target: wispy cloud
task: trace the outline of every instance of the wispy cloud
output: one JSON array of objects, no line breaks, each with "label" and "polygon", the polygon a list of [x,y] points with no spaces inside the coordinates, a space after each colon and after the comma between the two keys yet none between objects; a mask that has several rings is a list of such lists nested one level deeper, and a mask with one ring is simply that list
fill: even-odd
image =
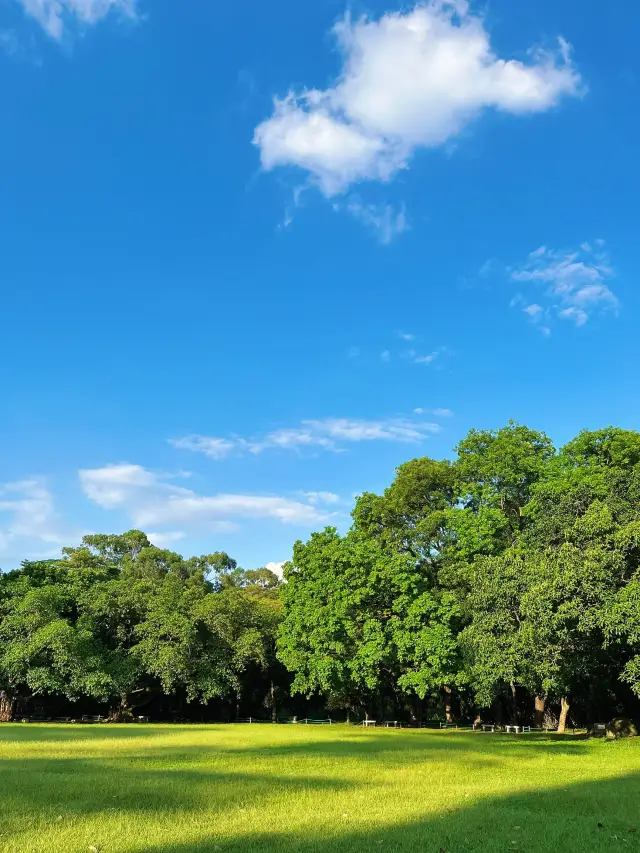
[{"label": "wispy cloud", "polygon": [[530,302],[521,293],[512,300],[512,306],[519,306],[532,322],[545,332],[549,334],[549,322],[553,319],[567,320],[579,327],[584,326],[593,314],[606,312],[617,313],[620,302],[607,283],[615,276],[602,240],[598,240],[594,244],[583,243],[578,250],[569,252],[552,250],[543,246],[531,253],[526,263],[521,267],[511,271],[511,280],[521,283],[538,284],[537,302]]},{"label": "wispy cloud", "polygon": [[402,357],[414,364],[423,365],[430,365],[446,356],[452,354],[448,347],[442,346],[429,353],[421,353],[414,349],[405,350],[402,354]]},{"label": "wispy cloud", "polygon": [[304,497],[313,505],[323,504],[330,505],[334,505],[340,503],[341,499],[339,495],[330,492],[322,491],[315,492],[305,492]]},{"label": "wispy cloud", "polygon": [[359,199],[353,198],[345,203],[334,203],[334,211],[345,211],[374,232],[382,245],[388,245],[398,236],[409,228],[404,204],[397,208],[389,204],[365,204]]},{"label": "wispy cloud", "polygon": [[449,409],[443,408],[429,409],[419,408],[414,409],[414,413],[419,415],[428,414],[437,417],[446,418],[453,417],[454,413]]},{"label": "wispy cloud", "polygon": [[40,558],[57,553],[62,545],[68,544],[78,535],[76,531],[63,524],[55,507],[53,496],[43,478],[30,478],[12,483],[0,484],[0,556],[7,555],[13,559]]},{"label": "wispy cloud", "polygon": [[412,357],[413,363],[418,364],[430,364],[434,362],[438,356],[438,351],[431,352],[433,353],[422,355],[416,355]]},{"label": "wispy cloud", "polygon": [[113,464],[98,469],[80,470],[79,475],[81,487],[89,499],[105,509],[123,511],[129,515],[133,524],[143,529],[161,529],[154,536],[156,542],[177,541],[186,529],[208,532],[231,532],[237,529],[237,519],[272,519],[285,524],[305,526],[326,523],[331,516],[308,500],[306,502],[282,496],[234,494],[203,495],[177,485],[161,475],[135,464]]},{"label": "wispy cloud", "polygon": [[178,449],[201,453],[213,459],[220,459],[228,456],[237,449],[239,443],[242,444],[242,439],[228,439],[197,435],[191,435],[171,440],[168,442]]},{"label": "wispy cloud", "polygon": [[480,16],[472,14],[467,0],[427,0],[410,10],[385,14],[376,19],[346,17],[333,28],[344,61],[335,86],[322,90],[308,88],[275,101],[273,114],[255,129],[254,143],[259,149],[263,168],[269,170],[282,166],[295,166],[306,171],[327,197],[339,194],[356,182],[366,180],[388,181],[397,171],[407,167],[414,152],[421,148],[433,149],[448,144],[485,110],[494,109],[517,115],[544,112],[557,104],[563,97],[579,95],[584,87],[572,63],[570,46],[561,38],[555,51],[531,50],[528,63],[498,56],[492,49],[489,32]]},{"label": "wispy cloud", "polygon": [[157,548],[170,549],[174,547],[177,543],[185,539],[187,535],[184,531],[167,531],[165,532],[152,532],[147,534],[150,542]]},{"label": "wispy cloud", "polygon": [[66,28],[69,24],[94,25],[112,12],[116,12],[133,19],[136,15],[136,0],[18,0],[27,14],[34,18],[51,37],[58,40],[62,38]]},{"label": "wispy cloud", "polygon": [[372,441],[386,441],[402,443],[419,443],[440,429],[438,424],[419,421],[412,418],[396,417],[380,420],[333,418],[302,421],[299,426],[279,429],[257,438],[245,438],[241,437],[221,438],[199,435],[192,435],[169,440],[170,444],[180,449],[201,453],[213,459],[219,459],[234,454],[250,453],[256,455],[272,449],[299,451],[306,449],[340,452],[349,444]]}]

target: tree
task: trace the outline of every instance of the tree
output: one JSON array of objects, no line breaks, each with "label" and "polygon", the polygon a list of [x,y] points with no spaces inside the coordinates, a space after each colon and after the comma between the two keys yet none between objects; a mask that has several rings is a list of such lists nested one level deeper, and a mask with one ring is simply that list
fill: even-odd
[{"label": "tree", "polygon": [[465,659],[468,677],[480,707],[488,708],[502,692],[504,686],[508,686],[512,702],[511,715],[517,723],[516,686],[532,681],[529,669],[529,660],[525,653],[525,641],[522,627],[524,619],[520,604],[528,582],[524,561],[514,553],[493,557],[486,557],[477,560],[467,568],[468,593],[464,605],[468,624],[461,634],[460,641]]},{"label": "tree", "polygon": [[24,596],[16,596],[5,609],[0,626],[0,670],[2,682],[2,718],[12,720],[18,698],[33,695],[60,695],[72,699],[83,695],[105,700],[111,691],[111,681],[101,649],[92,636],[73,616],[73,602],[61,586],[48,585],[28,590]]},{"label": "tree", "polygon": [[640,521],[633,521],[617,532],[616,545],[625,562],[625,572],[628,582],[623,585],[605,601],[600,617],[608,645],[618,645],[624,648],[626,659],[621,675],[623,681],[628,684],[636,695],[640,697]]},{"label": "tree", "polygon": [[343,538],[330,528],[319,534],[314,534],[308,542],[295,544],[293,561],[285,567],[286,584],[282,588],[284,619],[280,633],[279,654],[281,660],[294,675],[293,691],[309,695],[319,691],[348,708],[358,704],[368,713],[376,705],[378,714],[382,714],[385,697],[395,701],[404,688],[422,697],[456,679],[457,649],[454,630],[457,606],[453,596],[438,597],[433,591],[429,575],[413,557],[403,553],[388,553],[377,540],[364,537],[357,530]]},{"label": "tree", "polygon": [[442,552],[448,538],[447,525],[447,512],[455,503],[455,473],[449,461],[436,461],[429,458],[421,458],[408,462],[398,468],[393,482],[381,497],[368,492],[358,498],[353,512],[354,530],[366,537],[376,539],[382,548],[392,553],[402,553],[435,570],[439,565]]},{"label": "tree", "polygon": [[468,435],[456,448],[458,456],[454,466],[458,479],[458,500],[455,512],[450,514],[451,523],[455,530],[459,548],[464,558],[469,559],[476,554],[498,554],[514,543],[524,528],[523,510],[530,498],[534,486],[541,478],[554,452],[552,441],[544,434],[511,421],[507,426],[495,431],[471,430]]},{"label": "tree", "polygon": [[[200,618],[224,646],[229,667],[228,691],[232,691],[236,697],[236,711],[238,715],[243,689],[243,675],[251,665],[256,665],[267,677],[269,686],[264,702],[271,712],[274,722],[277,717],[276,687],[275,680],[279,664],[276,657],[276,643],[278,630],[282,617],[282,609],[279,599],[267,593],[271,588],[250,582],[246,587],[230,587],[206,598],[200,607]],[[261,580],[269,580],[265,575],[258,575]]]}]

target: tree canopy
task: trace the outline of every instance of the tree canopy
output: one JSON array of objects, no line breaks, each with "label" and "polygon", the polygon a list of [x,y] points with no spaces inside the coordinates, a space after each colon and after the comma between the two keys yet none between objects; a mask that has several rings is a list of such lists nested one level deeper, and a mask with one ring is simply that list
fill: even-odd
[{"label": "tree canopy", "polygon": [[196,713],[214,718],[290,714],[311,706],[333,713],[419,721],[428,717],[513,719],[560,724],[638,711],[640,695],[640,433],[611,427],[582,433],[557,451],[546,434],[512,422],[498,430],[472,430],[457,446],[453,459],[418,458],[401,465],[382,494],[364,493],[356,499],[349,530],[324,529],[295,544],[282,580],[265,568],[243,569],[224,551],[190,558],[153,546],[143,531],[85,536],[79,546],[64,548],[59,560],[25,561],[18,570],[0,575],[0,718],[8,719],[28,708],[106,708],[113,719],[130,719],[143,709],[157,716]]}]

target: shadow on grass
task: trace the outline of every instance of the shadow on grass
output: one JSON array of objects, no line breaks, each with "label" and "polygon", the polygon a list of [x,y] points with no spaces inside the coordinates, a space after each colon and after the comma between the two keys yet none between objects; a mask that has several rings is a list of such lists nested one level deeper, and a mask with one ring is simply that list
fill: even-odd
[{"label": "shadow on grass", "polygon": [[147,725],[79,724],[33,723],[26,724],[16,723],[0,724],[0,743],[13,742],[43,742],[90,741],[104,738],[123,739],[131,739],[143,737],[154,738],[176,733],[176,727],[159,725],[155,726]]},{"label": "shadow on grass", "polygon": [[[210,834],[191,842],[129,847],[126,853],[263,853],[370,853],[377,850],[398,853],[501,853],[511,850],[520,853],[585,853],[611,853],[618,850],[640,851],[640,774],[632,774],[620,778],[576,784],[566,788],[550,788],[487,799],[468,807],[458,808],[453,804],[450,811],[436,816],[431,815],[409,822],[377,828],[350,830],[342,819],[318,832],[248,834],[230,840]],[[558,783],[558,779],[549,779],[549,784]]]},{"label": "shadow on grass", "polygon": [[129,755],[110,760],[100,758],[36,758],[0,761],[0,778],[2,782],[2,797],[0,801],[0,838],[4,842],[34,826],[37,821],[42,831],[52,830],[66,823],[112,813],[142,813],[170,815],[188,811],[194,814],[204,810],[220,813],[257,805],[268,800],[276,786],[279,792],[286,791],[294,798],[304,793],[352,789],[354,785],[348,781],[297,774],[287,778],[260,773],[224,772],[203,763],[190,766],[172,766],[170,762],[161,767],[146,754],[139,756]]},{"label": "shadow on grass", "polygon": [[[325,740],[316,739],[311,735],[286,742],[258,744],[247,738],[247,747],[223,744],[219,748],[224,754],[241,757],[259,754],[264,757],[300,757],[312,759],[329,758],[337,760],[352,759],[378,762],[383,758],[386,764],[404,764],[428,761],[450,760],[452,754],[470,763],[495,766],[502,759],[508,762],[514,758],[529,760],[538,759],[541,753],[579,757],[591,749],[586,737],[535,734],[519,736],[471,732],[439,733],[425,730],[360,732],[345,729],[343,735]],[[176,754],[187,752],[191,747],[181,748],[175,747]]]},{"label": "shadow on grass", "polygon": [[[181,812],[222,814],[245,808],[269,813],[271,798],[285,793],[295,809],[296,801],[309,803],[309,794],[361,790],[366,800],[369,782],[340,775],[343,760],[399,769],[422,762],[450,762],[464,768],[491,766],[492,773],[502,773],[503,766],[544,756],[581,756],[591,747],[585,741],[554,736],[515,737],[479,734],[390,731],[369,732],[344,729],[323,741],[310,732],[285,733],[285,743],[247,741],[246,749],[225,738],[217,743],[217,727],[202,727],[210,736],[196,745],[179,745],[156,740],[156,736],[196,733],[196,727],[24,727],[14,727],[13,744],[23,742],[32,749],[35,740],[61,741],[67,753],[64,757],[15,754],[0,761],[3,792],[0,807],[2,843],[35,831],[53,841],[59,818],[81,826],[86,818],[115,813],[173,815]],[[538,790],[483,800],[463,808],[455,800],[443,815],[428,814],[429,803],[407,783],[406,797],[414,813],[425,812],[424,819],[377,829],[349,829],[348,820],[337,814],[335,823],[298,833],[247,833],[232,839],[208,835],[190,843],[168,842],[161,845],[117,847],[130,853],[272,853],[336,853],[379,850],[461,853],[503,853],[508,850],[530,853],[627,850],[640,851],[640,775],[562,787],[561,771],[540,762],[531,765],[531,773],[544,773]],[[103,753],[104,739],[149,738],[108,756]],[[336,765],[328,778],[316,764],[327,759]],[[83,751],[72,757],[69,740],[82,740]],[[100,754],[86,752],[86,741],[93,739]],[[290,776],[282,773],[283,767],[291,767]],[[231,773],[232,758],[239,760]]]}]

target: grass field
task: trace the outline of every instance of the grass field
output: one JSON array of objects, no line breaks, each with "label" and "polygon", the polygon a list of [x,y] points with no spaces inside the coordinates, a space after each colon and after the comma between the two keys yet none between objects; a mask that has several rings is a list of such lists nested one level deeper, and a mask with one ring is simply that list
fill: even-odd
[{"label": "grass field", "polygon": [[341,726],[63,726],[7,725],[0,727],[0,850],[9,853],[170,853],[286,851],[326,853],[337,851],[413,851],[440,853],[518,851],[522,853],[640,850],[640,742],[623,742],[430,731],[363,730]]}]

